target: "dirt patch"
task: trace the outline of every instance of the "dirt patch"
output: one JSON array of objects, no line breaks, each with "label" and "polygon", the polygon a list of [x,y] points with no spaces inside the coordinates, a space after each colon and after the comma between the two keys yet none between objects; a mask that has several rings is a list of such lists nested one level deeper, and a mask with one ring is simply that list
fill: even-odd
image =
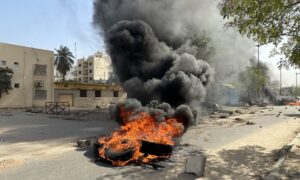
[{"label": "dirt patch", "polygon": [[24,162],[23,160],[7,159],[3,159],[5,160],[0,160],[0,171],[3,170],[17,166],[18,166],[24,163]]}]

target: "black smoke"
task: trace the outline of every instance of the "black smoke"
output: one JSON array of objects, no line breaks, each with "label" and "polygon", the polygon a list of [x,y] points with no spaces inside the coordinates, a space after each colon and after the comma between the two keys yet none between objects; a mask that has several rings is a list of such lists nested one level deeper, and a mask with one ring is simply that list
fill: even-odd
[{"label": "black smoke", "polygon": [[[129,97],[139,99],[143,104],[147,104],[152,100],[157,100],[160,102],[166,102],[176,107],[182,104],[192,105],[204,99],[206,93],[205,88],[209,85],[213,78],[213,71],[209,64],[201,60],[197,59],[192,55],[187,53],[179,54],[164,42],[158,39],[149,24],[140,20],[121,20],[112,25],[104,34],[107,50],[111,57],[114,71],[120,80]],[[96,1],[99,2],[106,2],[104,1]]]}]

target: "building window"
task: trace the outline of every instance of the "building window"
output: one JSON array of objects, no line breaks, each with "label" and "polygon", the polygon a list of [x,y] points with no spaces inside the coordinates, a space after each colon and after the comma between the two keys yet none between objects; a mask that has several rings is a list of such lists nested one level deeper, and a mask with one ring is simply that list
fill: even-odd
[{"label": "building window", "polygon": [[34,65],[34,69],[33,73],[34,75],[45,76],[47,73],[47,65],[34,64],[36,65]]},{"label": "building window", "polygon": [[89,80],[92,81],[93,81],[93,78],[90,77]]},{"label": "building window", "polygon": [[19,62],[14,62],[14,68],[19,68]]},{"label": "building window", "polygon": [[80,90],[80,97],[87,97],[87,90]]},{"label": "building window", "polygon": [[92,66],[92,63],[90,61],[89,66]]},{"label": "building window", "polygon": [[79,81],[81,81],[81,78],[79,78]]},{"label": "building window", "polygon": [[113,97],[119,97],[119,92],[118,91],[114,91],[113,93]]},{"label": "building window", "polygon": [[94,72],[90,69],[89,72],[90,73]]},{"label": "building window", "polygon": [[78,74],[81,75],[81,71],[79,71]]},{"label": "building window", "polygon": [[35,81],[35,88],[44,88],[44,81],[43,81],[37,80],[39,81]]},{"label": "building window", "polygon": [[2,66],[6,66],[6,61],[3,61],[2,59],[1,64]]},{"label": "building window", "polygon": [[101,97],[101,90],[96,90],[95,93],[95,97]]},{"label": "building window", "polygon": [[20,84],[19,83],[15,83],[14,86],[16,88],[20,88]]},{"label": "building window", "polygon": [[83,65],[80,64],[77,66],[81,67]]},{"label": "building window", "polygon": [[34,95],[35,99],[40,100],[46,100],[47,98],[47,90],[35,90],[35,97]]}]

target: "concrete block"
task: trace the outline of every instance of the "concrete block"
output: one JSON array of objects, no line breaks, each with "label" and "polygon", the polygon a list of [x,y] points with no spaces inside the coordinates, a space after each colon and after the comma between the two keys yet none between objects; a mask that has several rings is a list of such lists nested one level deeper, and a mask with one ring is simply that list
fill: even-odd
[{"label": "concrete block", "polygon": [[206,161],[207,157],[203,155],[196,155],[198,156],[194,156],[186,160],[185,171],[187,173],[191,173],[197,175],[199,177],[203,177],[205,172]]}]

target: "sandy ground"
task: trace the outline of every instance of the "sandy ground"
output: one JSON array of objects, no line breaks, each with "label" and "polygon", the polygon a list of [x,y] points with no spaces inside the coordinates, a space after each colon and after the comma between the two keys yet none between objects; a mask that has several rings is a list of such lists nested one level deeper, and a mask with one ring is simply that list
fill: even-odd
[{"label": "sandy ground", "polygon": [[[191,127],[182,138],[173,155],[170,159],[161,163],[166,168],[155,170],[150,166],[113,167],[99,162],[94,162],[94,158],[90,149],[79,149],[75,147],[76,139],[106,134],[118,126],[109,119],[106,112],[90,112],[83,115],[74,115],[68,118],[51,116],[42,114],[35,114],[20,112],[13,112],[0,116],[0,179],[38,179],[196,179],[196,176],[183,173],[186,159],[200,153],[205,153],[208,157],[205,178],[199,179],[259,179],[266,174],[275,163],[273,150],[279,149],[293,139],[300,130],[300,113],[296,107],[275,107],[227,108],[234,113],[226,118],[220,118],[220,113],[209,117],[202,117],[196,126]],[[296,150],[287,160],[282,171],[284,178],[296,177],[299,172],[300,153]],[[247,122],[253,122],[253,125],[247,125]]]}]

